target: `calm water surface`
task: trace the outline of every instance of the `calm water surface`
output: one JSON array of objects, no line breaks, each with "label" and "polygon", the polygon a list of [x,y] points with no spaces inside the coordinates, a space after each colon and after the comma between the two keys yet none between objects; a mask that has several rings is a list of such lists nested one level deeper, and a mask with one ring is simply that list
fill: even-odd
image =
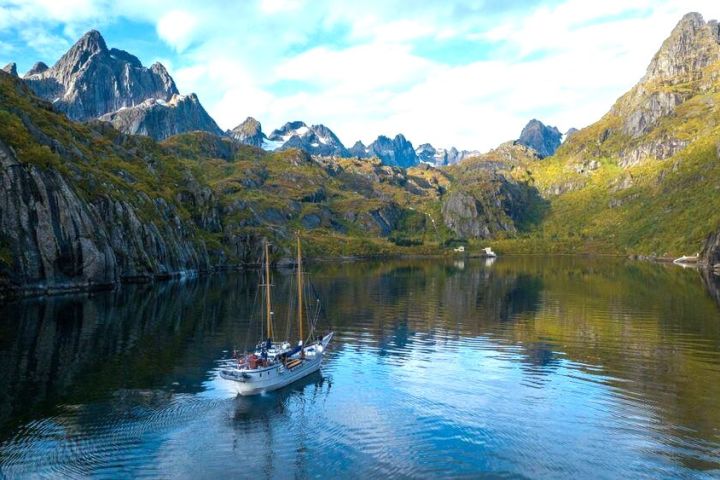
[{"label": "calm water surface", "polygon": [[[193,478],[431,477],[576,478],[720,478],[720,313],[713,288],[697,272],[666,266],[600,259],[507,257],[487,266],[483,261],[407,261],[322,265],[310,272],[327,312],[323,327],[337,331],[322,371],[287,389],[253,398],[234,398],[217,377],[217,361],[256,341],[254,307],[257,291],[256,273],[219,275],[177,283],[125,287],[117,292],[26,301],[0,308],[0,477]],[[291,275],[276,271],[276,318],[284,329]]]}]

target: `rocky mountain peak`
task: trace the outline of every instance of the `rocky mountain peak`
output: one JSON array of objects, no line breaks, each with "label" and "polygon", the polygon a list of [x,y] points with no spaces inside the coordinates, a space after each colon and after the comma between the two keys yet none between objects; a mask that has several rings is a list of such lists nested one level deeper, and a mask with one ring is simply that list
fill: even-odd
[{"label": "rocky mountain peak", "polygon": [[33,75],[40,74],[44,72],[50,68],[44,63],[45,62],[39,61],[34,64],[29,71],[25,73],[24,78],[27,78]]},{"label": "rocky mountain peak", "polygon": [[100,33],[95,30],[91,30],[81,37],[58,61],[52,68],[63,71],[66,75],[70,75],[76,72],[95,54],[108,52],[107,46],[104,39]]},{"label": "rocky mountain peak", "polygon": [[679,22],[653,58],[642,82],[663,81],[678,83],[696,79],[699,75],[701,70],[710,64],[720,60],[720,31],[717,21],[705,22],[701,14],[694,12],[685,15]]},{"label": "rocky mountain peak", "polygon": [[174,82],[164,67],[158,63],[149,68],[144,67],[138,58],[127,52],[114,48],[109,50],[99,32],[92,30],[79,39],[51,68],[39,62],[25,77],[25,81],[36,94],[53,103],[57,109],[66,113],[73,120],[88,120],[122,109],[136,106],[148,99],[170,101],[173,96],[179,93]]},{"label": "rocky mountain peak", "polygon": [[18,76],[16,63],[13,62],[8,64],[1,70],[11,75],[16,77]]},{"label": "rocky mountain peak", "polygon": [[354,157],[361,158],[367,158],[368,155],[367,148],[362,141],[358,140],[348,151],[349,155]]},{"label": "rocky mountain peak", "polygon": [[386,136],[381,135],[371,144],[367,148],[369,156],[375,156],[381,160],[384,164],[394,166],[404,167],[404,168],[416,165],[420,162],[413,146],[402,134],[397,134],[393,140]]},{"label": "rocky mountain peak", "polygon": [[556,127],[548,126],[536,119],[532,119],[523,129],[516,143],[533,148],[541,158],[553,155],[562,142],[563,135]]},{"label": "rocky mountain peak", "polygon": [[305,123],[301,121],[293,121],[287,123],[282,127],[273,131],[267,138],[267,142],[264,143],[263,148],[270,150],[283,150],[294,148],[303,150],[311,155],[322,156],[337,156],[346,157],[350,155],[347,150],[337,136],[327,127],[323,125],[315,125],[309,126]]},{"label": "rocky mountain peak", "polygon": [[265,136],[262,132],[261,123],[252,117],[248,117],[246,120],[228,132],[229,136],[230,136],[241,143],[254,146],[260,148],[262,148],[265,138]]}]

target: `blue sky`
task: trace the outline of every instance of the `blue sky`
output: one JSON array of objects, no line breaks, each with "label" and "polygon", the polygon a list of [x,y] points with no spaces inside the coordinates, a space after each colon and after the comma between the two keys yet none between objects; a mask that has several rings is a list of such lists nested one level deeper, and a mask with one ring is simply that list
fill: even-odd
[{"label": "blue sky", "polygon": [[167,66],[183,93],[195,92],[222,128],[231,128],[249,116],[259,119],[267,132],[292,119],[329,125],[348,146],[358,139],[368,142],[380,134],[403,133],[416,144],[429,142],[439,146],[486,150],[516,137],[526,121],[535,117],[562,130],[584,126],[600,118],[618,97],[638,81],[655,51],[684,13],[697,10],[708,19],[720,17],[720,3],[715,0],[607,0],[599,3],[582,0],[446,1],[242,0],[0,0],[0,63],[17,62],[21,73],[39,59],[51,65],[83,33],[92,28],[100,30],[109,45],[134,53],[147,65],[158,60]]}]

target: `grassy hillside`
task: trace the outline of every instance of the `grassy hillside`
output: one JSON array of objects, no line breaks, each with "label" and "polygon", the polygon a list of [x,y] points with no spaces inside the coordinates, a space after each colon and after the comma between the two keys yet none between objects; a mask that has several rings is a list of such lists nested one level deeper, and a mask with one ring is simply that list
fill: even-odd
[{"label": "grassy hillside", "polygon": [[609,113],[597,122],[577,132],[553,156],[542,160],[523,158],[513,164],[511,175],[514,179],[535,186],[546,203],[534,212],[542,217],[534,222],[524,224],[515,239],[496,242],[498,248],[505,251],[614,253],[673,256],[698,252],[707,236],[720,226],[720,47],[711,28],[699,16],[688,15],[676,28],[648,67],[648,73],[637,86],[618,100]]}]

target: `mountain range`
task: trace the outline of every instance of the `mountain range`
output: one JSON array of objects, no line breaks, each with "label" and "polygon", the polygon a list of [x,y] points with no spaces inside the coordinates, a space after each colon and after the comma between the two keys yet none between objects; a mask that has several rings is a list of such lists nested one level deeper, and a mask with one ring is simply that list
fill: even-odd
[{"label": "mountain range", "polygon": [[[98,119],[109,122],[121,132],[148,136],[156,140],[162,140],[177,134],[194,131],[203,131],[219,135],[228,135],[239,142],[272,151],[299,147],[312,155],[366,158],[376,157],[388,165],[406,167],[416,165],[421,162],[436,166],[450,165],[481,152],[440,148],[425,143],[415,149],[402,133],[391,139],[383,135],[367,146],[358,141],[350,150],[346,148],[331,129],[323,125],[308,125],[300,121],[289,122],[266,136],[262,131],[261,123],[251,117],[231,130],[223,132],[204,108],[196,94],[181,95],[173,79],[160,62],[148,67],[143,66],[139,59],[126,51],[108,47],[100,32],[91,30],[82,37],[51,67],[38,61],[22,78],[37,95],[53,103],[54,108],[79,121]],[[539,128],[540,122],[533,120],[522,132],[519,142],[539,149],[542,156],[551,155],[559,144],[552,128]],[[3,69],[8,73],[18,77],[16,65],[12,62]]]},{"label": "mountain range", "polygon": [[171,77],[159,63],[147,68],[129,53],[107,47],[98,32],[89,32],[52,67],[39,63],[21,78],[12,64],[0,71],[0,245],[0,296],[111,287],[122,281],[139,281],[251,264],[257,260],[262,238],[272,238],[274,259],[288,257],[295,230],[308,237],[308,256],[436,253],[463,241],[473,247],[489,244],[504,252],[606,253],[651,256],[670,256],[699,251],[706,265],[720,267],[720,121],[720,26],[694,12],[683,17],[652,59],[643,78],[592,125],[565,133],[533,119],[516,139],[484,153],[439,149],[425,143],[416,148],[401,134],[346,148],[327,126],[290,122],[266,136],[257,120],[249,118],[230,131],[221,132],[193,94],[181,95]]}]

